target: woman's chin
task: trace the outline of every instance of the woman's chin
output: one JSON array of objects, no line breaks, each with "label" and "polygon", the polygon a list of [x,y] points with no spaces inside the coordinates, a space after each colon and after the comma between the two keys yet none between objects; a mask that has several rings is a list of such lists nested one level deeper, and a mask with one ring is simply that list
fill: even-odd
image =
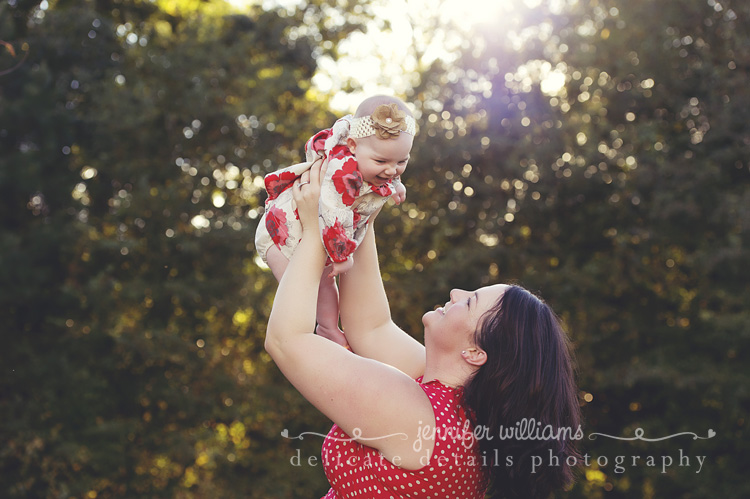
[{"label": "woman's chin", "polygon": [[422,322],[425,327],[428,323],[432,322],[442,316],[441,311],[439,308],[438,310],[434,310],[426,312],[422,317]]}]

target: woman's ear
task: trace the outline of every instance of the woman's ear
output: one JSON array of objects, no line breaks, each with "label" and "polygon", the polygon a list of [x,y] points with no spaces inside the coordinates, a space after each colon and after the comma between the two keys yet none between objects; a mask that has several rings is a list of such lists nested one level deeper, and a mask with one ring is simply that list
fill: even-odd
[{"label": "woman's ear", "polygon": [[487,360],[487,355],[485,351],[477,347],[473,347],[468,349],[461,352],[463,359],[468,363],[474,366],[478,367],[484,364]]}]

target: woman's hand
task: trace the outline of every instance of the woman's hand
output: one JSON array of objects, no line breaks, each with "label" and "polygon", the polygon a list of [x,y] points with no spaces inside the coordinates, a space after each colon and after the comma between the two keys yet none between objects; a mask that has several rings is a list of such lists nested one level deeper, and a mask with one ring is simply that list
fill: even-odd
[{"label": "woman's hand", "polygon": [[292,192],[303,228],[303,233],[310,231],[318,232],[319,203],[321,179],[324,178],[325,172],[328,165],[328,159],[316,161],[309,170],[303,173],[294,183]]}]

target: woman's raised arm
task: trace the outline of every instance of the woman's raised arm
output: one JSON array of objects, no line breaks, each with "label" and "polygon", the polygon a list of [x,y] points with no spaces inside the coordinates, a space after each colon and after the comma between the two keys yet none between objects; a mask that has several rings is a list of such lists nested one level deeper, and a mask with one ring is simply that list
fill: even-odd
[{"label": "woman's raised arm", "polygon": [[371,220],[366,236],[355,253],[353,269],[340,277],[340,311],[342,324],[347,340],[353,351],[359,355],[380,361],[396,368],[415,378],[424,374],[425,356],[424,346],[399,328],[392,320],[389,305],[380,273],[373,224]]},{"label": "woman's raised arm", "polygon": [[359,356],[324,338],[314,334],[318,285],[326,257],[319,234],[317,221],[320,178],[318,166],[313,166],[307,182],[307,174],[295,182],[293,189],[303,227],[303,236],[291,259],[278,287],[266,332],[265,348],[282,372],[303,396],[356,440],[379,450],[389,459],[396,457],[410,458],[409,465],[411,470],[419,467],[422,456],[411,448],[419,430],[418,421],[429,421],[433,416],[432,407],[425,393],[407,374],[383,363]]}]

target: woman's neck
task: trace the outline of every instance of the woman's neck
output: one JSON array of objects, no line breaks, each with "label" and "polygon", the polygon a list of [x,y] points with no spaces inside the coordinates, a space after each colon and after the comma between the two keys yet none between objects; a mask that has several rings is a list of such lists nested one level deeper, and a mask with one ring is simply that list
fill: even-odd
[{"label": "woman's neck", "polygon": [[[423,377],[423,383],[431,381],[437,380],[446,385],[455,388],[463,387],[474,372],[476,368],[465,362],[459,355],[441,356],[427,354],[425,369]],[[457,356],[457,360],[452,358]]]}]

